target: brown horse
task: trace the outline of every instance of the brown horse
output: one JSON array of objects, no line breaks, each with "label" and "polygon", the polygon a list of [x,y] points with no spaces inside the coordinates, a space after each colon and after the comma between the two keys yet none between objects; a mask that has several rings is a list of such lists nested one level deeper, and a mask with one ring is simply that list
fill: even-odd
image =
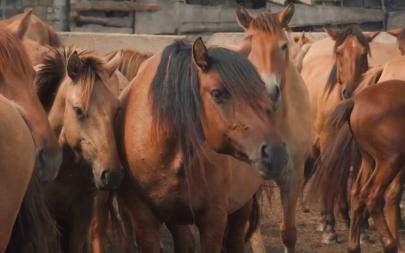
[{"label": "brown horse", "polygon": [[[48,121],[36,95],[34,84],[34,77],[35,73],[31,65],[23,47],[17,38],[4,29],[0,27],[0,65],[1,93],[12,102],[13,106],[7,106],[6,99],[2,97],[2,113],[3,117],[2,128],[5,131],[13,129],[8,133],[2,131],[2,162],[3,166],[1,190],[2,198],[1,220],[1,253],[7,248],[7,252],[12,253],[17,252],[21,253],[30,252],[58,252],[57,245],[54,244],[56,240],[56,230],[54,222],[48,211],[38,187],[39,185],[38,177],[46,181],[55,177],[59,168],[59,164],[57,160],[60,156],[55,137],[50,129]],[[11,226],[15,223],[9,244],[7,245]],[[34,169],[33,163],[36,158],[35,176],[31,179]],[[18,109],[17,119],[11,115]],[[13,108],[10,112],[6,114],[6,108]],[[25,122],[23,126],[21,125],[22,117]],[[30,131],[27,135],[27,126]],[[10,204],[11,210],[7,205]]]},{"label": "brown horse", "polygon": [[[341,100],[350,98],[360,83],[362,76],[368,69],[368,56],[370,52],[369,42],[373,40],[378,33],[365,35],[356,27],[350,27],[343,30],[333,30],[327,29],[328,35],[336,42],[333,50],[334,58],[326,56],[315,57],[304,65],[301,73],[309,90],[312,103],[312,113],[314,120],[315,138],[313,141],[313,149],[315,154],[322,155],[329,142],[334,139],[334,132],[329,129],[325,126],[325,120],[331,112]],[[331,206],[325,204],[329,197],[325,196],[323,200],[324,208],[322,218],[321,230],[324,230],[323,243],[331,243],[337,241],[337,235],[334,229],[335,221]],[[319,191],[313,186],[312,195],[319,196]]]},{"label": "brown horse", "polygon": [[0,204],[1,202],[0,221],[1,224],[0,229],[0,252],[4,253],[7,247],[18,212],[32,175],[34,170],[35,156],[35,147],[29,127],[28,127],[20,110],[17,105],[0,95],[0,114],[2,119],[1,124],[0,138],[1,142],[0,146],[1,162]]},{"label": "brown horse", "polygon": [[405,54],[405,29],[403,28],[397,28],[387,32],[397,38],[398,49],[400,50],[402,56],[403,55]]},{"label": "brown horse", "polygon": [[312,126],[310,110],[310,103],[307,89],[295,66],[290,60],[288,53],[288,41],[284,30],[294,13],[294,5],[290,5],[277,13],[265,12],[254,18],[242,7],[237,10],[238,23],[244,28],[247,35],[246,40],[250,42],[248,58],[255,66],[265,83],[266,88],[275,105],[275,110],[273,114],[277,128],[286,144],[290,154],[290,162],[285,170],[278,175],[272,178],[276,182],[280,189],[283,212],[283,219],[281,225],[281,237],[285,247],[285,252],[295,252],[296,232],[295,217],[297,201],[302,189],[304,173],[304,164],[311,151],[312,131]]},{"label": "brown horse", "polygon": [[9,19],[1,21],[0,22],[5,27],[19,38],[22,42],[27,51],[33,65],[34,66],[40,63],[49,52],[49,47],[57,47],[62,46],[58,36],[54,30],[48,25],[44,23],[36,16],[32,12],[31,10],[23,14],[20,14]]},{"label": "brown horse", "polygon": [[14,35],[0,27],[0,59],[0,68],[5,75],[10,78],[2,78],[1,83],[0,93],[20,106],[23,110],[28,123],[31,129],[37,149],[37,164],[39,176],[45,180],[49,180],[55,178],[57,174],[61,160],[61,151],[59,147],[55,136],[49,125],[46,114],[41,105],[36,92],[36,88],[34,84],[35,73],[32,67],[28,57],[22,45]]},{"label": "brown horse", "polygon": [[117,188],[121,181],[124,174],[115,143],[114,128],[114,122],[120,107],[116,91],[116,84],[109,81],[116,68],[117,62],[104,63],[101,59],[86,51],[78,52],[70,48],[54,50],[39,67],[37,79],[37,83],[41,100],[44,106],[49,112],[49,118],[52,128],[58,134],[60,144],[64,149],[64,157],[60,173],[54,182],[50,183],[47,188],[48,200],[62,230],[62,245],[64,252],[83,252],[87,246],[90,224],[93,214],[94,198],[97,194],[96,189],[112,190]]},{"label": "brown horse", "polygon": [[[131,208],[135,232],[141,252],[159,252],[159,229],[162,222],[186,224],[195,223],[200,231],[202,252],[221,252],[227,220],[234,238],[227,238],[231,243],[227,244],[229,252],[243,252],[243,246],[246,223],[249,217],[244,213],[242,223],[237,215],[233,216],[228,214],[249,211],[253,194],[257,191],[261,181],[254,171],[258,172],[266,178],[281,172],[287,164],[288,156],[285,144],[281,142],[272,122],[273,104],[265,93],[264,85],[254,68],[246,58],[223,48],[207,49],[199,38],[192,47],[181,41],[176,42],[167,47],[162,54],[155,55],[146,61],[132,83],[132,89],[129,90],[124,113],[122,139],[131,181],[123,185],[120,194]],[[243,163],[217,153],[229,154],[253,165],[256,170]],[[237,182],[246,182],[246,188],[242,189]]]},{"label": "brown horse", "polygon": [[384,248],[384,252],[398,252],[399,248],[398,227],[398,207],[405,177],[405,166],[403,146],[405,140],[402,133],[404,125],[405,105],[402,95],[405,91],[405,81],[392,80],[371,86],[356,94],[353,98],[339,105],[331,115],[327,124],[338,131],[337,137],[332,145],[326,152],[324,161],[325,171],[322,176],[334,179],[320,185],[333,199],[341,191],[335,190],[342,187],[341,182],[348,170],[343,170],[343,164],[349,156],[359,156],[361,163],[353,163],[354,170],[358,171],[351,190],[349,252],[360,252],[360,243],[359,245],[361,219],[364,208],[368,211],[374,222]]},{"label": "brown horse", "polygon": [[33,13],[32,8],[24,13],[16,15],[8,19],[0,21],[0,24],[4,24],[11,32],[18,34],[23,23],[27,22],[26,32],[23,34],[23,37],[39,43],[40,45],[45,46],[58,47],[62,46],[60,39],[53,27],[52,27],[44,22],[37,16]]}]

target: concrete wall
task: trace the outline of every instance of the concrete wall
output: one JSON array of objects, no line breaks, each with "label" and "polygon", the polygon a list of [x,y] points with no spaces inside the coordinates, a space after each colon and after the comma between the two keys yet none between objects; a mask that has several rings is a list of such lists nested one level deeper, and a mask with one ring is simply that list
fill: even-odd
[{"label": "concrete wall", "polygon": [[[186,36],[182,35],[177,36],[175,35],[145,35],[123,34],[91,33],[69,32],[61,32],[60,35],[64,44],[67,46],[72,45],[82,48],[96,51],[102,53],[106,53],[123,48],[134,49],[143,52],[155,52],[161,50],[166,46],[175,40],[187,38]],[[244,37],[244,33],[216,33],[204,39],[210,45],[222,46],[226,47],[235,44]],[[383,32],[374,40],[385,43],[395,43],[395,38],[387,33]],[[327,36],[325,33],[306,33],[307,36],[314,40],[322,39]],[[300,35],[300,33],[293,33],[293,35]]]}]

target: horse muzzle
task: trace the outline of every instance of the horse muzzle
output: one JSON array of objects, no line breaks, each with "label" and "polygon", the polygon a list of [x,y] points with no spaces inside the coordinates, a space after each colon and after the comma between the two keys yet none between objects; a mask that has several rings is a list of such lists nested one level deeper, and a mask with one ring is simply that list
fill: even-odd
[{"label": "horse muzzle", "polygon": [[288,151],[284,143],[271,145],[266,143],[260,147],[261,158],[259,161],[255,162],[256,168],[261,176],[265,179],[269,179],[273,178],[277,176],[284,170],[288,163],[289,159]]},{"label": "horse muzzle", "polygon": [[101,174],[100,178],[95,180],[95,182],[97,189],[102,190],[117,190],[121,184],[124,178],[125,173],[123,168],[119,168],[121,169],[110,169],[104,170]]},{"label": "horse muzzle", "polygon": [[62,151],[60,148],[54,149],[40,148],[37,152],[36,163],[35,161],[36,170],[41,181],[46,182],[48,182],[53,180],[57,177],[63,158]]}]

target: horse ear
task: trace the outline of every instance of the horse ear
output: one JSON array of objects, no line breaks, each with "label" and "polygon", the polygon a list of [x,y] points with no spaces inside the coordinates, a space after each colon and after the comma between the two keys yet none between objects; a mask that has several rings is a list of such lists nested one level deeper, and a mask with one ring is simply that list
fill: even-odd
[{"label": "horse ear", "polygon": [[289,23],[291,20],[293,16],[295,11],[295,7],[294,4],[290,3],[289,5],[282,10],[272,15],[276,18],[283,28],[287,28]]},{"label": "horse ear", "polygon": [[22,39],[26,33],[31,22],[31,18],[33,10],[31,9],[29,9],[24,15],[18,26],[16,31],[15,34],[19,39]]},{"label": "horse ear", "polygon": [[118,67],[121,62],[122,58],[122,54],[121,49],[120,51],[116,52],[112,58],[107,62],[104,65],[105,69],[106,67],[107,72],[110,77],[113,75],[115,71]]},{"label": "horse ear", "polygon": [[326,32],[333,40],[336,40],[339,36],[341,32],[339,29],[332,29],[324,27],[323,29],[325,33]]},{"label": "horse ear", "polygon": [[398,28],[394,29],[391,30],[386,32],[393,36],[398,38],[402,31],[402,28]]},{"label": "horse ear", "polygon": [[376,31],[378,32],[370,32],[366,34],[366,36],[369,42],[373,41],[377,36],[378,34],[379,36],[380,31]]},{"label": "horse ear", "polygon": [[236,10],[236,15],[238,24],[244,29],[247,30],[250,24],[253,19],[248,12],[243,6],[239,6]]},{"label": "horse ear", "polygon": [[208,51],[204,43],[201,38],[200,36],[199,38],[195,39],[197,40],[193,43],[192,50],[192,54],[194,62],[201,70],[206,71],[208,70]]},{"label": "horse ear", "polygon": [[67,67],[67,73],[70,78],[74,81],[77,81],[79,77],[82,67],[83,64],[76,50],[71,55],[68,60]]}]

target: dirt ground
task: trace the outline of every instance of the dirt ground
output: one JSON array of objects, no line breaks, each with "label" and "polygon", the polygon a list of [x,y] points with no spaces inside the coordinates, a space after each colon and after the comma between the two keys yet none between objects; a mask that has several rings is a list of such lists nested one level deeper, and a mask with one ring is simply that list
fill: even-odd
[{"label": "dirt ground", "polygon": [[[321,243],[321,233],[316,230],[319,219],[319,209],[313,206],[310,207],[310,213],[304,213],[299,205],[299,209],[297,213],[297,225],[298,239],[296,249],[296,253],[315,253],[319,252],[332,253],[339,253],[346,252],[347,244],[348,231],[342,220],[338,218],[337,230],[339,243],[332,245],[325,245]],[[283,253],[283,247],[279,235],[279,222],[281,219],[281,215],[280,202],[278,196],[278,191],[273,194],[271,205],[265,199],[263,206],[264,211],[262,215],[262,224],[261,229],[265,242],[266,249],[268,253]],[[370,241],[362,245],[362,252],[369,253],[378,253],[382,252],[382,248],[375,231],[370,231]],[[163,231],[163,236],[165,248],[165,252],[173,252],[171,239],[167,232]],[[405,229],[402,229],[400,234],[401,244],[405,246]],[[402,216],[405,220],[405,210],[402,208]],[[245,251],[250,253],[251,251],[248,245]]]}]

